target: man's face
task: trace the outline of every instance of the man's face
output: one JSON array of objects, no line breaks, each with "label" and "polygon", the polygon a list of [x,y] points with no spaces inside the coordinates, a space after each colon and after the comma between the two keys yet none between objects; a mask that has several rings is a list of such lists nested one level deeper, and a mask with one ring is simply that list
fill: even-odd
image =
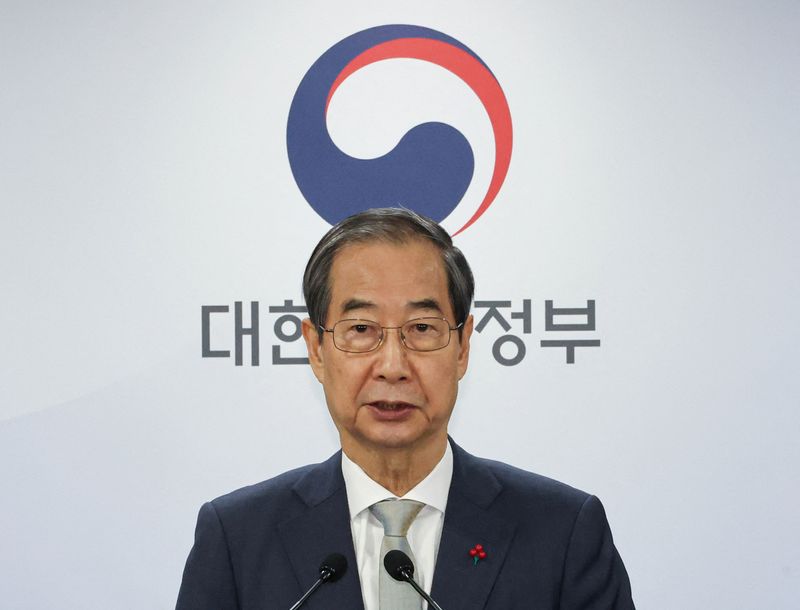
[{"label": "man's face", "polygon": [[[466,321],[460,341],[458,331],[452,331],[449,344],[440,350],[427,352],[411,351],[402,344],[398,330],[385,330],[383,342],[377,350],[365,353],[349,353],[335,348],[331,333],[325,333],[321,344],[316,330],[309,320],[304,321],[303,329],[312,369],[323,386],[330,413],[339,431],[344,451],[414,448],[445,442],[448,422],[456,399],[458,382],[467,370],[472,319]],[[330,280],[332,291],[325,327],[330,328],[341,319],[368,319],[387,327],[397,327],[416,317],[446,317],[451,327],[456,325],[449,298],[446,274],[439,251],[431,244],[418,239],[402,245],[379,242],[347,246],[337,254],[332,265]]]}]

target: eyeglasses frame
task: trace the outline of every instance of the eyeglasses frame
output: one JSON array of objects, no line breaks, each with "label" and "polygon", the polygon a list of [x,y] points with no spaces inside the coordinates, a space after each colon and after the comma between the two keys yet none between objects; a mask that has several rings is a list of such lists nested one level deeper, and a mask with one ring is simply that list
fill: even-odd
[{"label": "eyeglasses frame", "polygon": [[[425,353],[435,352],[448,347],[450,343],[452,331],[457,330],[463,327],[464,321],[455,326],[450,326],[449,320],[444,317],[426,316],[408,320],[399,326],[383,326],[374,320],[355,318],[347,318],[338,320],[330,329],[326,328],[322,325],[318,325],[319,330],[332,334],[332,342],[335,348],[345,353],[362,354],[374,352],[380,348],[384,342],[386,335],[385,330],[398,330],[401,342],[404,347],[410,351]],[[342,349],[338,346],[333,338],[335,326],[343,322],[366,322],[377,325],[381,330],[381,336],[379,342],[374,348],[364,351],[355,351]],[[447,325],[449,330],[447,343],[440,347],[430,350],[421,350],[410,347],[407,343],[401,329],[414,321],[432,319],[444,321]]]}]

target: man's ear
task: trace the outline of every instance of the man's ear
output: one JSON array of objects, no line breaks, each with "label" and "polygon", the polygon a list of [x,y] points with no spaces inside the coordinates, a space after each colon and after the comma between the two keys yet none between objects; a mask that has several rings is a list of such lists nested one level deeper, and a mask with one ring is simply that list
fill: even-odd
[{"label": "man's ear", "polygon": [[320,383],[324,383],[324,363],[322,351],[322,344],[318,329],[308,317],[302,321],[302,333],[306,344],[308,355],[310,365],[315,375]]},{"label": "man's ear", "polygon": [[457,367],[458,365],[458,379],[460,380],[465,374],[468,368],[470,345],[470,341],[473,330],[474,319],[472,315],[470,314],[463,325],[458,348],[459,349]]}]

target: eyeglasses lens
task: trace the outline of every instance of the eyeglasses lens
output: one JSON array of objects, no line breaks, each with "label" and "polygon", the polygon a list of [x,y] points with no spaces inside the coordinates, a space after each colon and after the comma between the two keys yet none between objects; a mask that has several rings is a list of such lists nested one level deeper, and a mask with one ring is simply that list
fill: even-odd
[{"label": "eyeglasses lens", "polygon": [[[383,338],[384,331],[378,323],[366,320],[341,320],[334,325],[333,332],[334,344],[338,349],[349,352],[360,353],[372,351],[379,346]],[[407,321],[400,329],[402,339],[407,348],[417,351],[433,351],[442,348],[449,344],[450,332],[449,324],[444,320],[436,318],[421,318]]]}]

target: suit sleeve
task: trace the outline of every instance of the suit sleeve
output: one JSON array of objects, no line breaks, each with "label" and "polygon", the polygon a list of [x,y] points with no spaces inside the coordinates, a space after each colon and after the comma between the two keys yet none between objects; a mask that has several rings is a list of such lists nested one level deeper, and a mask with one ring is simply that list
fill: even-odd
[{"label": "suit sleeve", "polygon": [[227,542],[223,527],[216,510],[211,503],[206,503],[200,508],[195,533],[195,540],[186,563],[176,606],[176,610],[235,610],[239,609],[234,575]]},{"label": "suit sleeve", "polygon": [[602,504],[596,496],[590,496],[583,504],[574,524],[566,556],[560,606],[561,610],[634,610],[629,579],[623,563],[614,545],[612,536]]}]

